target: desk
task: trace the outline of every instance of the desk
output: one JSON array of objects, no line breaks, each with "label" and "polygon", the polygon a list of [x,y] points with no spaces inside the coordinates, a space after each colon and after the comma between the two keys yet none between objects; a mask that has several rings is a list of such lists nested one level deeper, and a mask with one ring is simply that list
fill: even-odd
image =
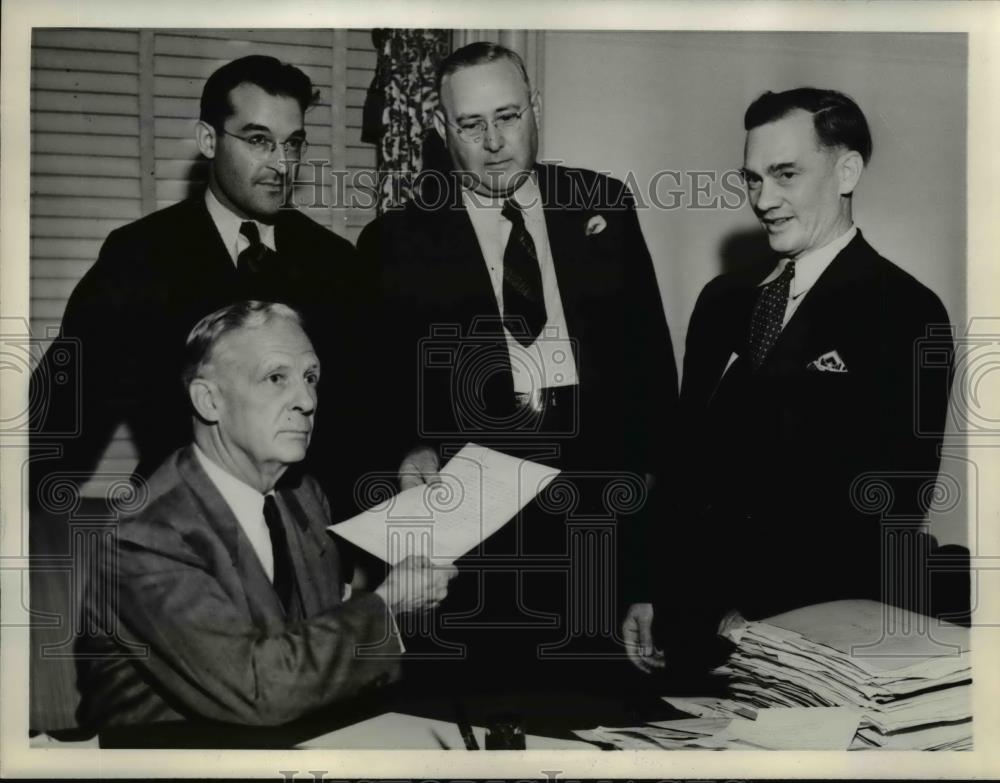
[{"label": "desk", "polygon": [[[276,727],[252,727],[213,723],[169,723],[118,728],[101,733],[101,748],[318,749],[465,749],[456,724],[455,703],[448,695],[418,695],[402,692],[390,701],[343,703],[290,724]],[[615,694],[576,691],[563,693],[543,692],[504,694],[477,694],[466,699],[464,705],[481,749],[485,747],[485,727],[493,715],[515,709],[523,720],[527,749],[595,749],[593,744],[581,742],[572,731],[602,725],[631,725],[649,720],[662,720],[684,716],[651,692]]]},{"label": "desk", "polygon": [[[303,742],[295,747],[302,749],[382,749],[419,750],[423,749],[466,750],[456,723],[429,718],[390,712]],[[595,750],[594,744],[565,738],[557,738],[528,734],[526,740],[526,750]],[[485,728],[473,725],[473,731],[480,748],[485,748]]]}]

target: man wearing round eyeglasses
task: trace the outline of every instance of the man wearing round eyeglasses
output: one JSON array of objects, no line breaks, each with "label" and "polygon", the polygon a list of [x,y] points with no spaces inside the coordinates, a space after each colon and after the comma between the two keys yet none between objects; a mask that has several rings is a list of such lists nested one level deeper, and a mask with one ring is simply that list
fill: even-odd
[{"label": "man wearing round eyeglasses", "polygon": [[[460,574],[433,634],[412,643],[448,660],[458,655],[471,662],[467,686],[505,689],[511,684],[581,684],[571,661],[606,661],[621,652],[612,643],[618,631],[610,619],[644,559],[624,552],[637,543],[649,475],[662,474],[676,405],[677,381],[670,339],[655,275],[631,196],[622,182],[596,172],[537,163],[541,104],[519,55],[505,47],[481,41],[453,52],[437,70],[440,105],[434,123],[451,156],[452,172],[426,172],[412,202],[368,225],[359,240],[359,252],[381,271],[388,364],[396,369],[399,421],[391,430],[409,439],[399,445],[401,489],[434,481],[440,465],[456,447],[472,442],[563,469],[551,493],[543,495],[459,563]],[[632,498],[618,506],[615,486]],[[449,682],[459,682],[457,661],[450,668]],[[429,674],[416,680],[441,682]]]},{"label": "man wearing round eyeglasses", "polygon": [[[65,312],[59,344],[79,340],[79,358],[71,373],[80,385],[51,400],[37,429],[40,444],[80,407],[80,437],[55,439],[64,451],[61,459],[40,461],[32,475],[36,483],[52,470],[88,477],[117,426],[126,423],[139,458],[136,474],[147,477],[166,456],[191,438],[184,396],[175,381],[186,334],[201,317],[233,302],[248,299],[285,302],[303,314],[310,335],[325,365],[339,367],[337,380],[324,391],[332,411],[352,411],[332,427],[347,442],[363,443],[363,421],[357,409],[365,348],[363,320],[371,309],[367,294],[373,289],[350,244],[289,205],[297,167],[306,149],[305,113],[319,96],[305,72],[271,57],[251,54],[220,67],[205,82],[194,132],[196,146],[207,163],[207,188],[110,233],[97,260],[74,290]],[[320,423],[311,453],[315,472],[333,498],[348,498],[353,479],[320,468],[318,455],[329,442]],[[50,352],[35,379],[38,384],[64,368],[53,363],[62,353]],[[357,423],[356,437],[343,429]]]}]

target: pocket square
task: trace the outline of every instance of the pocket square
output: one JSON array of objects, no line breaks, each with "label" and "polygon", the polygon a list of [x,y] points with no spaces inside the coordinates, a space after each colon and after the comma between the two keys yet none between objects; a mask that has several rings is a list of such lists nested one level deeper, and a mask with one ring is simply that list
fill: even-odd
[{"label": "pocket square", "polygon": [[847,366],[836,350],[832,350],[822,355],[807,365],[807,369],[814,371],[844,373],[848,372]]},{"label": "pocket square", "polygon": [[585,228],[585,236],[592,236],[603,232],[607,225],[607,222],[603,216],[599,215],[593,215],[588,221]]}]

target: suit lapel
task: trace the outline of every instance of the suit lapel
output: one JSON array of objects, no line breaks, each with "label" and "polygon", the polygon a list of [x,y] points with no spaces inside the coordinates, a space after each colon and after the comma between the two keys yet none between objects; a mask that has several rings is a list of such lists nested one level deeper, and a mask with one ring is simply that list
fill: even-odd
[{"label": "suit lapel", "polygon": [[186,222],[184,243],[193,250],[187,254],[187,259],[177,259],[181,261],[188,260],[199,265],[198,274],[203,278],[222,281],[228,286],[235,277],[235,267],[229,252],[225,245],[205,204],[204,193],[185,201],[188,208],[189,218]]},{"label": "suit lapel", "polygon": [[440,233],[436,236],[437,251],[448,267],[455,293],[469,304],[473,313],[499,321],[500,313],[489,272],[467,209],[463,208],[445,208]]},{"label": "suit lapel", "polygon": [[803,362],[816,356],[810,355],[821,346],[813,345],[816,324],[827,320],[827,314],[832,301],[837,301],[843,289],[855,284],[870,272],[863,258],[866,252],[873,252],[859,231],[853,240],[840,252],[823,272],[809,291],[805,294],[805,298],[781,333],[763,366]]},{"label": "suit lapel", "polygon": [[[277,491],[276,496],[285,526],[298,596],[305,616],[309,616],[339,600],[340,584],[333,584],[332,573],[317,573],[315,566],[323,561],[323,556],[332,543],[327,536],[319,536],[310,524],[308,516],[291,489],[286,488]],[[315,552],[317,557],[306,557],[307,550]]]},{"label": "suit lapel", "polygon": [[244,588],[250,612],[259,621],[270,625],[283,620],[284,611],[270,581],[244,532],[232,511],[209,477],[200,466],[190,445],[179,455],[178,468],[179,472],[203,507],[205,520],[223,543]]},{"label": "suit lapel", "polygon": [[[586,313],[582,311],[588,299],[585,275],[590,265],[580,262],[586,257],[588,250],[586,243],[584,209],[576,204],[564,205],[556,203],[556,193],[575,193],[570,183],[557,183],[556,179],[561,173],[553,166],[537,166],[536,170],[543,205],[550,252],[569,334],[575,336],[581,335],[585,326]],[[578,372],[580,362],[577,356]]]}]

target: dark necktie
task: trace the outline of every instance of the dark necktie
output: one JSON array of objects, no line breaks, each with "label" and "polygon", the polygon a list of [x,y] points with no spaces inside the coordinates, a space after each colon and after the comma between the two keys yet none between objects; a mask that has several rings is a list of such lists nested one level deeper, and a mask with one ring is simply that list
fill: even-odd
[{"label": "dark necktie", "polygon": [[272,547],[273,563],[273,586],[286,613],[290,610],[292,598],[293,576],[291,559],[285,529],[282,523],[280,511],[273,495],[266,495],[264,503],[264,517],[269,533]]},{"label": "dark necktie", "polygon": [[525,225],[524,217],[519,206],[512,199],[504,202],[501,215],[513,224],[504,255],[503,278],[503,324],[519,343],[525,346],[530,346],[541,332],[547,320],[540,270],[535,245]]},{"label": "dark necktie", "polygon": [[237,261],[237,270],[243,279],[252,280],[258,277],[267,267],[270,259],[277,254],[261,242],[258,226],[252,220],[241,223],[240,232],[249,242],[249,246],[239,254]]},{"label": "dark necktie", "polygon": [[778,278],[764,286],[755,305],[751,318],[749,342],[751,363],[755,369],[761,366],[776,342],[781,332],[789,295],[791,281],[794,276],[794,261],[788,261]]}]

